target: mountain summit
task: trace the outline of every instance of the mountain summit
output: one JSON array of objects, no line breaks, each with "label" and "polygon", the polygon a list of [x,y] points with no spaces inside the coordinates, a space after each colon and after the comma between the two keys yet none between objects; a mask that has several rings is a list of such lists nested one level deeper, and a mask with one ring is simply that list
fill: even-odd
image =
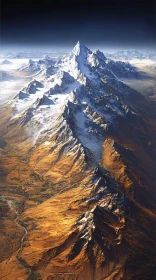
[{"label": "mountain summit", "polygon": [[81,42],[79,40],[73,49],[72,52],[75,56],[82,55],[86,53],[91,53],[91,51]]}]

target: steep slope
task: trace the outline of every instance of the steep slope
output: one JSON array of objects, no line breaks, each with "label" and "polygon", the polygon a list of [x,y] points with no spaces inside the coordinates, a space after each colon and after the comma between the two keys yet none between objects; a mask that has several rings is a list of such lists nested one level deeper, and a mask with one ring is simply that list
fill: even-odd
[{"label": "steep slope", "polygon": [[[110,279],[155,279],[154,261],[155,251],[155,186],[156,158],[155,154],[156,140],[156,115],[151,103],[138,93],[119,80],[116,74],[116,65],[109,65],[105,56],[99,51],[94,53],[79,41],[71,53],[55,64],[47,64],[51,69],[46,76],[47,68],[43,67],[30,83],[24,87],[8,105],[1,110],[1,159],[0,163],[2,180],[0,188],[1,192],[1,222],[4,229],[0,233],[5,246],[1,247],[1,279],[11,278],[16,279],[74,279],[81,280],[85,278],[91,280]],[[7,246],[8,239],[11,245]]]}]

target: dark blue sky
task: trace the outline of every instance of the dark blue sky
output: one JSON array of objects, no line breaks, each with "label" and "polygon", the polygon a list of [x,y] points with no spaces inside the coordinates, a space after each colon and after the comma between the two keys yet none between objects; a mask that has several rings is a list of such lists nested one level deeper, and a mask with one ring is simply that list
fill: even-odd
[{"label": "dark blue sky", "polygon": [[59,49],[69,48],[75,44],[78,39],[91,46],[108,47],[140,47],[145,48],[154,47],[156,42],[156,34],[155,30],[156,22],[156,13],[155,0],[108,0],[104,1],[94,0],[94,2],[88,1],[73,1],[71,4],[68,0],[64,1],[57,0],[49,1],[45,0],[41,1],[17,0],[11,1],[5,0],[1,0],[1,42],[3,46],[7,45],[22,46],[36,46],[39,48],[46,47],[61,48]]}]

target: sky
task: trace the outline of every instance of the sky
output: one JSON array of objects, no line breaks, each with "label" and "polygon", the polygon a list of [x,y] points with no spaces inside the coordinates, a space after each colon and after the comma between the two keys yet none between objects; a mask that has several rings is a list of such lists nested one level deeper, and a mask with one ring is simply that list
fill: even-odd
[{"label": "sky", "polygon": [[61,50],[68,51],[75,45],[78,40],[93,48],[107,49],[134,48],[149,48],[153,49],[156,45],[156,0],[109,0],[79,1],[73,0],[73,2],[67,0],[63,1],[57,0],[45,0],[39,1],[31,0],[1,0],[0,33],[0,42],[3,49],[13,48],[14,49],[23,48],[50,49],[54,51]]}]

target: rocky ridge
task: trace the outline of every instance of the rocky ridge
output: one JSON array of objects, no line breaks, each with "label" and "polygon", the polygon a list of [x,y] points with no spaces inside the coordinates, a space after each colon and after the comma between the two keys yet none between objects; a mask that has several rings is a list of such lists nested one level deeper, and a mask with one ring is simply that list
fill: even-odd
[{"label": "rocky ridge", "polygon": [[[116,67],[112,62],[111,67],[103,53],[99,51],[93,52],[79,41],[71,53],[55,64],[48,62],[33,79],[10,103],[10,107],[2,109],[1,122],[2,140],[6,144],[1,147],[1,165],[3,185],[0,191],[6,199],[1,199],[2,227],[9,228],[13,236],[17,231],[19,235],[16,241],[10,236],[10,243],[15,246],[10,247],[7,254],[2,254],[0,266],[2,271],[2,280],[8,276],[17,279],[36,279],[88,279],[92,280],[109,279],[145,279],[146,276],[154,279],[154,253],[155,236],[154,232],[155,216],[155,186],[154,182],[155,174],[155,125],[156,115],[151,103],[140,94],[126,85],[117,76]],[[2,253],[8,246],[8,234],[1,232],[6,247],[2,249]],[[16,228],[12,227],[16,218],[16,209],[18,216]],[[126,73],[131,73],[131,69],[124,65]],[[46,71],[50,66],[51,70],[46,76]],[[22,233],[22,226],[27,232]],[[11,211],[12,204],[15,211]]]}]

